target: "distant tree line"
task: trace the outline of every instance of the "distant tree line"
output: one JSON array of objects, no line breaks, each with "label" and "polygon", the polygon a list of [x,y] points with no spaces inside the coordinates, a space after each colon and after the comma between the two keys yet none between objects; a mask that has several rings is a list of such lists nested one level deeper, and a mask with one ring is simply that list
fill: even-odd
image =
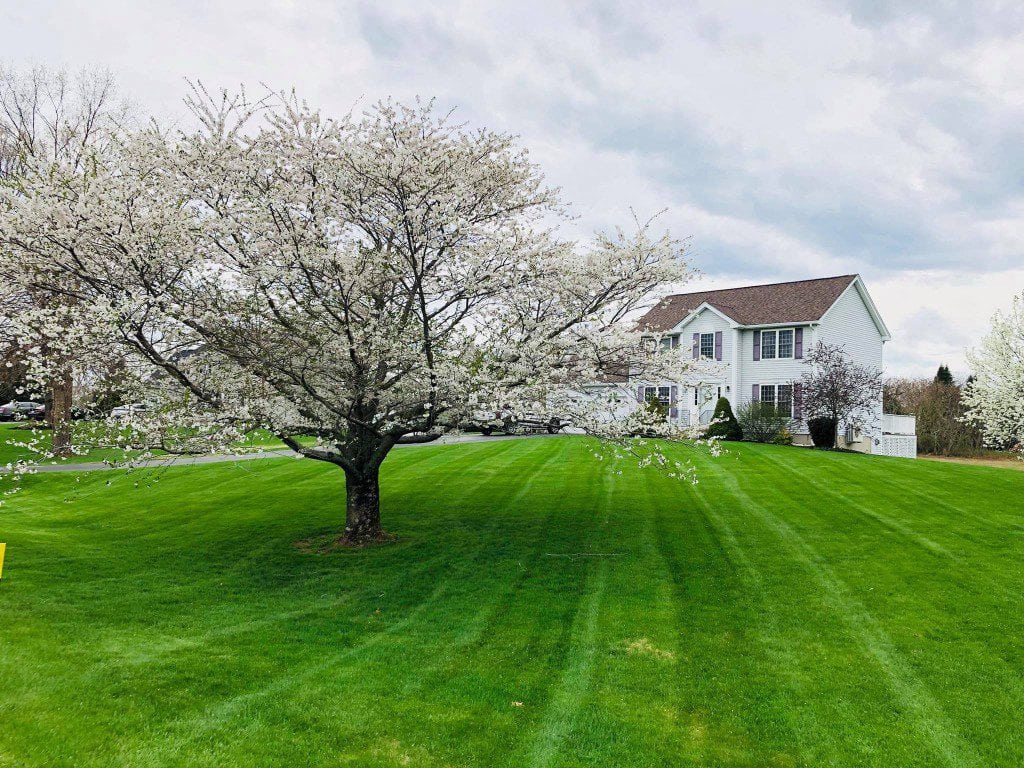
[{"label": "distant tree line", "polygon": [[955,456],[969,456],[979,454],[984,448],[982,432],[974,422],[965,418],[966,410],[963,400],[964,388],[969,382],[958,383],[947,366],[942,364],[932,379],[922,378],[894,378],[886,381],[883,392],[883,408],[886,413],[915,416],[918,446],[919,453]]}]

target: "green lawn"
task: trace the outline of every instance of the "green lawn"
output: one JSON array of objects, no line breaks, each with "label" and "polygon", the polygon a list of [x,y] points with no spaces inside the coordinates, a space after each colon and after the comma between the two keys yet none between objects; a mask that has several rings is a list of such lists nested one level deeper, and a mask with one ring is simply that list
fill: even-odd
[{"label": "green lawn", "polygon": [[[36,435],[27,428],[31,425],[26,422],[0,422],[0,466],[21,460],[31,463],[39,463],[40,457],[38,453],[15,444],[31,442],[36,439]],[[123,457],[123,453],[109,450],[97,449],[82,455],[69,458],[67,462],[96,461]],[[41,439],[39,447],[47,451],[50,446],[50,433],[46,430],[40,430],[39,435]],[[42,463],[60,463],[60,460],[49,460]]]},{"label": "green lawn", "polygon": [[398,544],[326,555],[304,553],[294,542],[340,526],[342,472],[323,464],[284,459],[145,472],[34,476],[0,513],[0,538],[9,544],[0,597],[0,766],[1016,766],[1024,764],[1024,472],[744,444],[717,460],[693,453],[702,468],[698,487],[589,457],[584,439],[558,438],[396,449],[384,466],[384,514]]},{"label": "green lawn", "polygon": [[[122,463],[125,459],[125,451],[116,449],[93,448],[82,454],[78,454],[62,459],[41,459],[39,454],[17,444],[33,441],[36,436],[27,427],[32,426],[27,422],[0,422],[0,466],[21,460],[34,464],[40,463],[49,464],[109,461]],[[260,429],[249,435],[246,441],[237,445],[240,451],[263,449],[270,448],[283,449],[284,445],[270,434]],[[50,431],[42,429],[38,431],[41,438],[39,447],[45,450],[50,449]]]}]

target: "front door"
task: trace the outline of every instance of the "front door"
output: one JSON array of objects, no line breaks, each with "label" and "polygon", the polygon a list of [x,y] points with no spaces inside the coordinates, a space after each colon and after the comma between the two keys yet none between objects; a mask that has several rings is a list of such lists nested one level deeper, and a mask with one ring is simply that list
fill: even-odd
[{"label": "front door", "polygon": [[706,383],[694,387],[694,402],[698,423],[702,425],[707,425],[711,421],[716,403],[721,394],[722,388],[720,384],[714,383]]}]

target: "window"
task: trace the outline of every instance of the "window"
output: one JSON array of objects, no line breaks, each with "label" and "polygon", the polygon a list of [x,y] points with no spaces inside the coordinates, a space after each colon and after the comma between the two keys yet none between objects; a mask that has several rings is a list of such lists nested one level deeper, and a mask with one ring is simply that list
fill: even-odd
[{"label": "window", "polygon": [[760,359],[785,359],[794,357],[794,345],[795,331],[791,329],[770,330],[760,331]]},{"label": "window", "polygon": [[713,333],[701,333],[699,341],[700,345],[700,357],[705,358],[715,358],[714,335]]},{"label": "window", "polygon": [[658,387],[649,386],[644,388],[644,397],[645,401],[656,400],[662,407],[669,407],[671,403],[670,395],[671,391],[670,387],[666,386]]},{"label": "window", "polygon": [[777,358],[793,358],[793,347],[794,333],[793,329],[778,330],[778,339]]},{"label": "window", "polygon": [[790,383],[785,385],[778,385],[776,389],[776,394],[777,398],[776,407],[779,413],[792,418],[793,412],[793,387]]},{"label": "window", "polygon": [[780,384],[778,385],[760,385],[760,402],[771,405],[776,408],[779,414],[792,418],[793,412],[793,384]]},{"label": "window", "polygon": [[667,350],[677,348],[679,343],[679,335],[673,335],[671,336],[666,336],[661,338],[660,343],[661,350]]}]

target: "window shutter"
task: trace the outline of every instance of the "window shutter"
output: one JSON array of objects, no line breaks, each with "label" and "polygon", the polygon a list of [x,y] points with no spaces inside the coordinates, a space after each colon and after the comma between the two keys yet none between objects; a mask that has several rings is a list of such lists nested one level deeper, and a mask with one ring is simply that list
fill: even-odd
[{"label": "window shutter", "polygon": [[714,336],[714,345],[715,359],[718,361],[722,361],[723,332],[717,331]]},{"label": "window shutter", "polygon": [[671,386],[670,393],[670,417],[675,419],[678,415],[677,400],[678,390],[678,386]]},{"label": "window shutter", "polygon": [[801,383],[793,383],[793,418],[799,421],[803,420],[802,387]]},{"label": "window shutter", "polygon": [[761,338],[761,331],[753,331],[753,360],[758,362],[761,358],[761,352],[760,348]]},{"label": "window shutter", "polygon": [[796,328],[794,332],[794,358],[799,359],[803,358],[803,328]]},{"label": "window shutter", "polygon": [[644,401],[644,385],[639,385],[637,392],[637,401],[642,404]]},{"label": "window shutter", "polygon": [[757,383],[752,386],[752,402],[760,402],[760,387]]},{"label": "window shutter", "polygon": [[692,351],[692,358],[695,360],[699,358],[699,353],[700,333],[694,333],[692,337],[693,342]]}]

